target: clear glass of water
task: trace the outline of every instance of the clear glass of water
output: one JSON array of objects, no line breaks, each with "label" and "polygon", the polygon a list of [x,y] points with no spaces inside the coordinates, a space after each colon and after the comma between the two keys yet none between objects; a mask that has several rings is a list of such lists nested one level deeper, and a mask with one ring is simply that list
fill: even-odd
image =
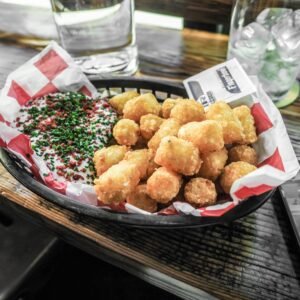
[{"label": "clear glass of water", "polygon": [[274,0],[237,0],[234,7],[232,15],[229,47],[228,52],[228,58],[237,58],[249,75],[257,75],[265,90],[274,101],[283,99],[295,83],[298,72],[300,68],[300,1]]},{"label": "clear glass of water", "polygon": [[113,76],[124,76],[131,75],[136,72],[138,66],[137,53],[137,49],[135,41],[134,10],[134,0],[51,0],[52,7],[61,45],[72,55],[85,73],[91,77],[99,78]]}]

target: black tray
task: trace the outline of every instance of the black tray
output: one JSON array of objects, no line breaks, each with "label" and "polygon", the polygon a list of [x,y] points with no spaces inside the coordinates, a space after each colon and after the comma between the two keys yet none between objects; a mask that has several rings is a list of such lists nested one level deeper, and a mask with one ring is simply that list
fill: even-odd
[{"label": "black tray", "polygon": [[[34,179],[30,173],[19,163],[16,157],[1,148],[0,151],[0,159],[5,168],[21,183],[30,190],[46,199],[63,207],[81,214],[91,216],[96,218],[119,222],[127,225],[139,227],[164,228],[198,227],[225,223],[233,221],[249,214],[257,209],[267,201],[271,197],[275,190],[267,192],[259,196],[251,197],[240,204],[220,217],[200,217],[179,215],[179,216],[147,216],[136,214],[130,214],[113,212],[75,201],[68,197],[58,193]],[[145,92],[149,91],[155,94],[159,101],[172,95],[176,96],[187,97],[186,91],[182,85],[149,80],[128,78],[129,79],[115,79],[104,79],[92,81],[97,88],[105,88],[109,94],[113,88],[117,88],[120,92],[129,89],[134,89],[140,92]]]}]

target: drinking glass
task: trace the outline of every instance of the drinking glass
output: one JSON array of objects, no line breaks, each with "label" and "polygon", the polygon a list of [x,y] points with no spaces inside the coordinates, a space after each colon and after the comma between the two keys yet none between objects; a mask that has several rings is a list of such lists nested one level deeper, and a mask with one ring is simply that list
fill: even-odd
[{"label": "drinking glass", "polygon": [[107,77],[113,75],[130,75],[136,72],[138,64],[137,57],[137,49],[135,41],[134,10],[134,0],[51,0],[52,8],[57,29],[61,45],[73,56],[84,72],[92,77]]},{"label": "drinking glass", "polygon": [[265,90],[274,101],[282,100],[293,86],[300,87],[296,80],[297,74],[299,70],[300,64],[300,1],[276,0],[236,0],[234,7],[231,22],[230,39],[228,53],[228,59],[236,57],[249,75],[257,75]]}]

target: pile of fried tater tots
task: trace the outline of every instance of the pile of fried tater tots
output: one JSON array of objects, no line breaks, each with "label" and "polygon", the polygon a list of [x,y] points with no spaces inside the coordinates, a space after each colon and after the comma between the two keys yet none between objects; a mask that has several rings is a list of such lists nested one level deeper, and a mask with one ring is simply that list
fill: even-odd
[{"label": "pile of fried tater tots", "polygon": [[245,104],[232,109],[226,102],[219,101],[211,105],[205,110],[201,104],[191,99],[166,99],[160,104],[152,93],[140,94],[134,91],[128,91],[113,97],[109,101],[110,105],[118,112],[120,118],[113,129],[114,144],[97,151],[94,155],[94,161],[97,177],[94,182],[97,195],[100,202],[107,205],[114,205],[126,202],[145,211],[153,213],[168,206],[175,201],[184,201],[197,208],[216,204],[218,195],[230,192],[232,184],[238,179],[255,170],[257,162],[257,153],[251,146],[257,139],[256,130],[253,117],[249,108]]}]

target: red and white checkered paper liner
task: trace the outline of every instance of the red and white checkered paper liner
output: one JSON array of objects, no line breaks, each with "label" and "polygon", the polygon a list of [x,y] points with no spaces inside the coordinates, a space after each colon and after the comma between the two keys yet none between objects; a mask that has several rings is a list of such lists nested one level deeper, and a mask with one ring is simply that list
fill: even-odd
[{"label": "red and white checkered paper liner", "polygon": [[[113,210],[122,211],[131,213],[150,214],[127,203],[109,207],[98,203],[94,188],[89,185],[64,181],[57,181],[55,173],[51,173],[43,160],[35,154],[31,147],[29,137],[19,132],[16,128],[12,128],[10,124],[16,117],[20,109],[31,99],[40,97],[50,93],[73,91],[80,91],[85,94],[92,97],[98,96],[97,90],[65,51],[53,41],[44,50],[9,75],[0,96],[0,147],[4,147],[21,159],[35,176],[39,180],[44,182],[48,187],[77,201]],[[258,152],[259,166],[257,170],[238,180],[232,186],[230,194],[232,198],[225,199],[222,204],[196,209],[187,203],[181,202],[175,202],[170,206],[158,213],[163,215],[188,214],[199,216],[209,216],[218,217],[235,207],[240,201],[254,195],[259,195],[276,187],[295,176],[300,168],[288,136],[283,121],[279,112],[254,78],[254,82],[257,87],[257,97],[253,97],[253,103],[249,104],[257,126],[258,140],[254,146]],[[50,175],[43,177],[45,173]]]}]

